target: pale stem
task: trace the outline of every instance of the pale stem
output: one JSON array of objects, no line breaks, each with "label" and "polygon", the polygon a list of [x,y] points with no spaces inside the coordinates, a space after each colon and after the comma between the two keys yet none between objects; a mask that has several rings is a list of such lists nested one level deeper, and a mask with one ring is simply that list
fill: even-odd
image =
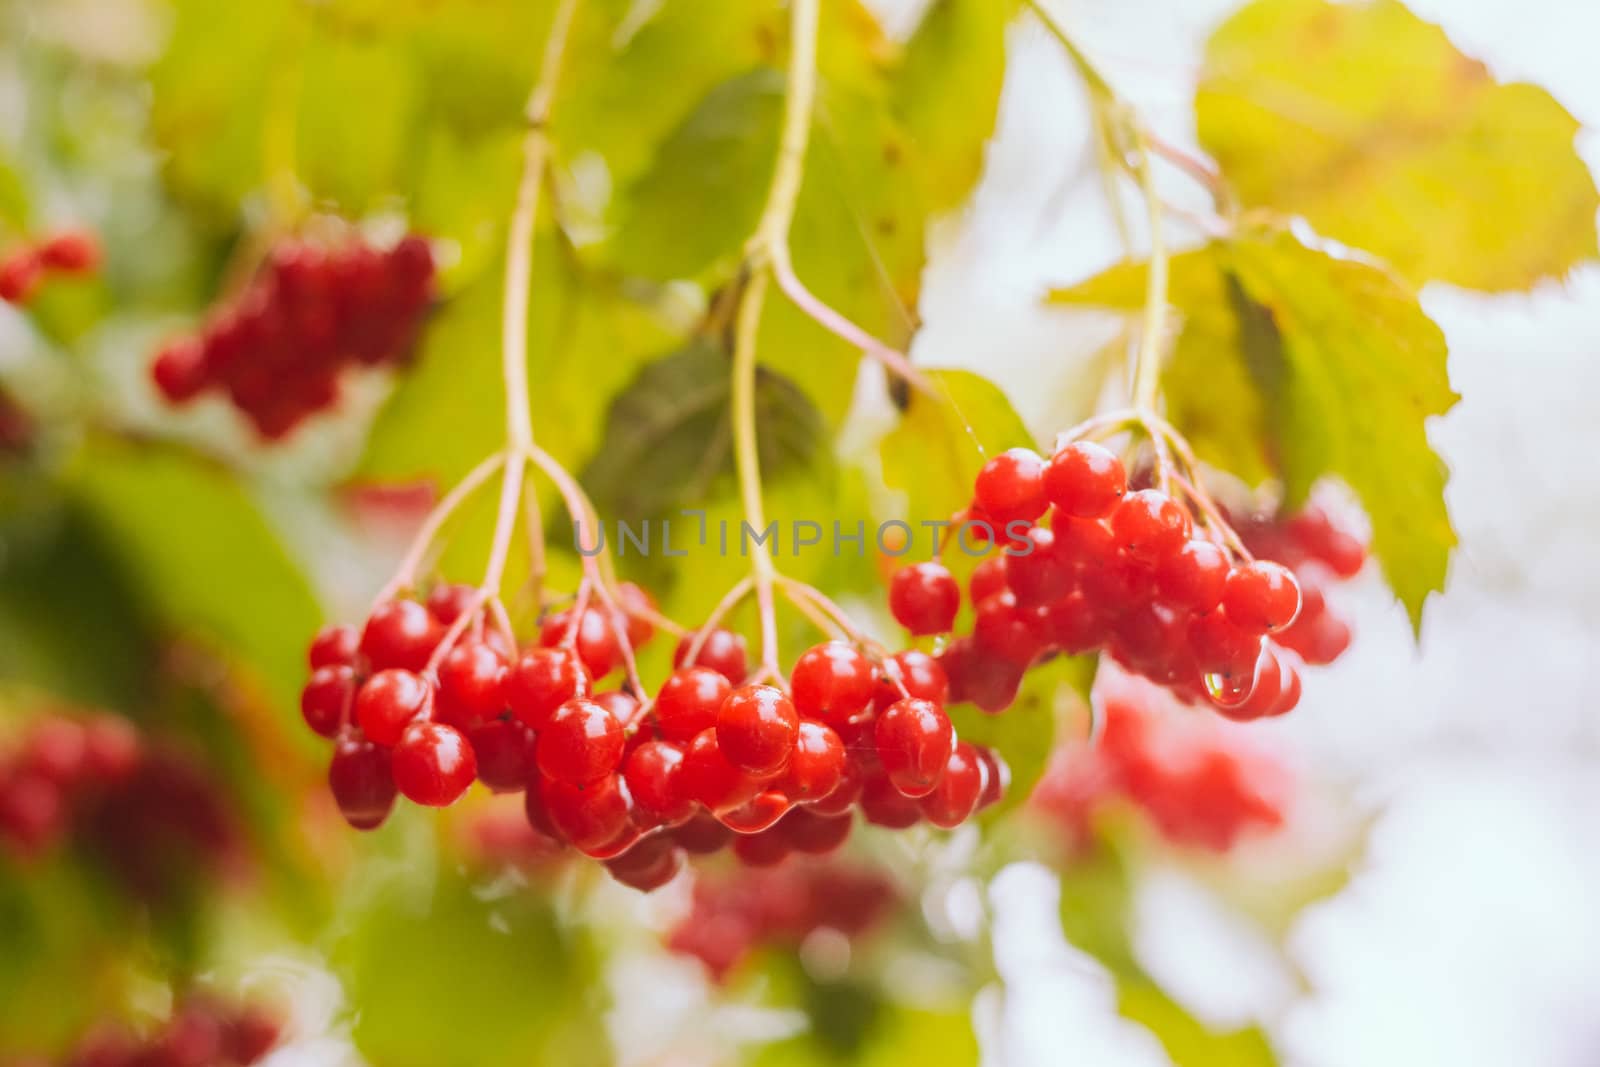
[{"label": "pale stem", "polygon": [[723,620],[752,590],[754,586],[753,578],[747,576],[731,587],[698,628],[684,658],[683,666],[692,666],[696,664],[703,647],[709,636]]},{"label": "pale stem", "polygon": [[485,458],[442,498],[424,519],[396,573],[375,598],[375,604],[386,602],[396,594],[414,587],[417,572],[443,525],[471,494],[484,484],[507,459],[506,453],[502,451]]},{"label": "pale stem", "polygon": [[1135,368],[1133,391],[1133,407],[1141,413],[1153,411],[1159,391],[1161,354],[1167,309],[1168,261],[1163,232],[1163,209],[1156,190],[1148,150],[1142,135],[1138,143],[1138,172],[1147,205],[1151,247],[1148,269],[1145,309]]},{"label": "pale stem", "polygon": [[795,273],[787,247],[779,246],[773,249],[771,269],[780,289],[794,305],[827,330],[872,358],[922,392],[932,393],[931,384],[910,362],[906,355],[869,334],[811,292]]}]

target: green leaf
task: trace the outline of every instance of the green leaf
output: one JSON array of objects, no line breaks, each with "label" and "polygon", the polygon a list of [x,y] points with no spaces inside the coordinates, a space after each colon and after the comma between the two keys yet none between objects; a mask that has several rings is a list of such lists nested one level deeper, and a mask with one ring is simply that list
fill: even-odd
[{"label": "green leaf", "polygon": [[390,887],[352,916],[356,924],[334,952],[334,964],[346,978],[357,1012],[353,1037],[367,1061],[401,1067],[476,1067],[483,1064],[544,1063],[600,1064],[607,1061],[603,1030],[587,995],[597,978],[581,943],[575,941],[540,895],[524,889],[493,896],[479,892],[457,874],[442,872],[439,886],[419,899],[404,887]]},{"label": "green leaf", "polygon": [[716,86],[658,148],[652,166],[624,193],[619,226],[610,248],[611,260],[627,273],[661,280],[698,277],[715,267],[730,270],[746,238],[755,230],[774,165],[783,105],[783,76],[775,70],[763,68],[746,73]]},{"label": "green leaf", "polygon": [[[1339,476],[1356,492],[1373,525],[1373,550],[1391,587],[1418,629],[1427,594],[1442,589],[1451,550],[1456,543],[1442,495],[1448,474],[1426,439],[1425,419],[1448,411],[1457,398],[1448,383],[1444,335],[1422,310],[1413,289],[1379,266],[1306,245],[1286,230],[1246,229],[1235,238],[1175,258],[1172,294],[1187,324],[1163,378],[1172,420],[1201,447],[1204,457],[1249,478],[1269,468],[1283,478],[1289,504],[1301,503],[1319,478]],[[1057,302],[1132,307],[1145,269],[1127,267],[1052,296]],[[1225,421],[1236,411],[1239,425]]]},{"label": "green leaf", "polygon": [[1071,703],[1084,704],[1098,660],[1091,657],[1061,657],[1027,672],[1014,704],[1001,714],[988,714],[969,704],[952,705],[947,709],[959,739],[995,750],[1004,760],[1011,773],[1011,783],[1000,801],[984,813],[985,820],[994,821],[1026,802],[1048,765],[1059,725]]},{"label": "green leaf", "polygon": [[1597,253],[1595,213],[1600,201],[1592,176],[1573,148],[1579,124],[1552,96],[1531,84],[1498,84],[1481,63],[1458,52],[1439,28],[1419,19],[1395,0],[1350,4],[1313,0],[1257,0],[1224,24],[1210,40],[1196,102],[1198,135],[1244,203],[1299,214],[1328,236],[1382,256],[1415,283],[1437,280],[1489,291],[1526,289],[1542,278],[1561,275]]},{"label": "green leaf", "polygon": [[300,179],[320,198],[333,200],[351,214],[363,214],[384,198],[411,187],[410,174],[415,168],[414,135],[423,90],[410,56],[387,41],[327,31],[311,37],[301,58],[296,161]]},{"label": "green leaf", "polygon": [[1195,1017],[1147,978],[1125,978],[1118,983],[1118,1010],[1125,1017],[1146,1027],[1155,1035],[1176,1067],[1211,1067],[1220,1063],[1233,1067],[1273,1067],[1279,1062],[1266,1034],[1258,1025],[1222,1032],[1215,1031]]},{"label": "green leaf", "polygon": [[[625,520],[648,519],[702,502],[719,490],[731,488],[734,471],[731,416],[731,364],[725,352],[705,340],[696,340],[682,350],[647,364],[632,383],[614,398],[606,417],[604,435],[581,478],[603,516]],[[822,418],[801,391],[783,377],[758,366],[755,402],[758,450],[763,481],[781,479],[787,472],[813,470],[828,456]]]},{"label": "green leaf", "polygon": [[1033,444],[1025,427],[1001,389],[975,372],[960,370],[932,370],[925,373],[932,387],[930,393],[912,392],[899,425],[882,439],[879,446],[885,484],[907,494],[907,515],[914,528],[922,521],[945,521],[969,503],[976,474],[989,457],[1009,448]]},{"label": "green leaf", "polygon": [[253,669],[276,709],[298,709],[298,691],[304,675],[304,645],[321,621],[321,612],[303,573],[292,561],[243,488],[224,470],[176,449],[127,445],[97,438],[86,445],[69,472],[68,489],[104,532],[105,540],[146,599],[169,627],[214,641],[220,650]]}]

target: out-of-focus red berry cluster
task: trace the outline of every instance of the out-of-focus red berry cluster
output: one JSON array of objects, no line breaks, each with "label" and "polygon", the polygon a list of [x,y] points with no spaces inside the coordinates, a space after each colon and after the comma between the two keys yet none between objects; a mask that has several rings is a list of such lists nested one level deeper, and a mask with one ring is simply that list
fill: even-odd
[{"label": "out-of-focus red berry cluster", "polygon": [[1146,816],[1164,838],[1175,844],[1225,853],[1247,834],[1271,832],[1284,824],[1293,784],[1282,763],[1242,742],[1236,727],[1196,718],[1169,695],[1156,687],[1109,674],[1098,683],[1095,699],[1103,705],[1104,729],[1098,743],[1076,742],[1059,747],[1029,802],[1060,825],[1074,847],[1091,842],[1094,816],[1109,804],[1129,804]]},{"label": "out-of-focus red berry cluster", "polygon": [[409,356],[419,325],[434,295],[434,259],[427,241],[411,235],[384,250],[353,237],[333,246],[295,239],[278,244],[266,265],[232,301],[214,311],[199,334],[171,340],[156,354],[150,373],[160,393],[172,404],[186,403],[208,390],[225,394],[266,440],[282,439],[307,417],[335,405],[342,376],[347,368],[401,363]]},{"label": "out-of-focus red berry cluster", "polygon": [[0,258],[0,301],[23,306],[33,297],[41,283],[50,275],[80,276],[93,273],[101,263],[101,251],[98,241],[92,233],[80,230],[65,230],[47,237],[13,248]]},{"label": "out-of-focus red berry cluster", "polygon": [[195,994],[181,1002],[162,1025],[143,1033],[120,1023],[106,1023],[95,1026],[60,1059],[29,1058],[1,1061],[9,1067],[249,1067],[265,1058],[281,1042],[282,1022],[279,1013],[259,1005],[230,1003],[209,995]]},{"label": "out-of-focus red berry cluster", "polygon": [[699,959],[718,982],[724,981],[753,953],[763,947],[794,949],[819,930],[831,930],[852,939],[866,935],[891,915],[900,898],[894,885],[880,873],[838,862],[810,865],[787,864],[768,870],[737,870],[718,877],[702,876],[694,884],[692,909],[668,935],[667,944],[672,951]]}]

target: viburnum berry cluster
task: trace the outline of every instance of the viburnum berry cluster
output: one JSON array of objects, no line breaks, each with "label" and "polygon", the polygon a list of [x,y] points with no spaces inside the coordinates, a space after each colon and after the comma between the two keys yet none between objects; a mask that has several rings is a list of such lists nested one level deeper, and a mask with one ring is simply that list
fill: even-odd
[{"label": "viburnum berry cluster", "polygon": [[31,1058],[6,1061],[11,1067],[211,1067],[248,1067],[262,1060],[278,1046],[282,1037],[282,1018],[276,1011],[257,1004],[227,1002],[209,994],[192,994],[178,1004],[164,1023],[143,1033],[121,1023],[104,1023],[93,1028],[61,1059]]},{"label": "viburnum berry cluster", "polygon": [[718,877],[701,876],[695,881],[691,909],[668,934],[665,942],[671,951],[699,959],[715,981],[722,982],[759,948],[771,946],[794,950],[820,931],[831,931],[853,940],[869,933],[892,914],[901,897],[893,883],[877,871],[836,861],[812,865],[787,864],[771,870],[737,870]]},{"label": "viburnum berry cluster", "polygon": [[87,230],[69,229],[13,248],[0,258],[0,301],[17,305],[26,304],[33,296],[42,282],[52,275],[82,276],[93,273],[101,263],[101,250],[97,238]]},{"label": "viburnum berry cluster", "polygon": [[[520,649],[468,586],[438,584],[423,601],[401,598],[381,601],[360,630],[340,624],[321,631],[308,652],[312,673],[302,693],[302,713],[313,730],[336,743],[328,780],[339,809],[355,828],[372,829],[384,822],[398,794],[427,807],[452,805],[477,780],[494,792],[523,791],[529,824],[553,843],[603,861],[619,881],[646,890],[676,874],[685,855],[729,848],[748,866],[772,865],[792,852],[825,853],[844,843],[856,808],[872,823],[901,829],[923,821],[949,829],[1001,795],[1007,772],[995,754],[958,740],[944,709],[948,682],[935,658],[912,649],[876,661],[853,642],[819,643],[800,656],[783,688],[750,671],[743,638],[718,625],[680,634],[672,671],[647,701],[632,672],[632,652],[652,639],[661,620],[647,592],[623,582],[611,609],[580,603],[546,617],[535,641]],[[605,680],[624,668],[624,682],[608,687]]]},{"label": "viburnum berry cluster", "polygon": [[[954,697],[993,712],[1011,705],[1027,668],[1054,655],[1105,652],[1124,668],[1166,686],[1187,702],[1207,704],[1229,718],[1246,720],[1287,713],[1299,702],[1299,652],[1308,662],[1327,663],[1348,643],[1348,630],[1325,613],[1320,593],[1305,594],[1293,569],[1253,553],[1198,485],[1198,471],[1171,471],[1163,449],[1159,479],[1185,491],[1131,486],[1121,458],[1099,443],[1068,436],[1048,460],[1029,449],[1015,448],[990,459],[977,474],[972,503],[958,519],[958,536],[998,548],[974,569],[967,592],[973,607],[972,631],[955,637],[940,654]],[[894,616],[913,634],[949,633],[962,603],[958,583],[938,560],[903,567],[892,579],[889,602]],[[1294,543],[1296,560],[1332,555],[1341,574],[1358,570],[1365,555],[1360,543],[1325,522],[1301,519],[1297,527],[1308,540]],[[1252,529],[1274,553],[1285,545],[1280,537],[1268,544],[1264,525]]]},{"label": "viburnum berry cluster", "polygon": [[225,874],[243,864],[246,851],[232,807],[215,781],[188,755],[151,742],[123,718],[106,714],[81,715],[61,713],[36,717],[0,756],[0,849],[25,861],[69,840],[104,866],[128,894],[156,905],[174,898],[175,880],[192,876],[196,869]]},{"label": "viburnum berry cluster", "polygon": [[264,265],[239,294],[213,313],[198,334],[172,339],[159,350],[149,370],[161,395],[170,403],[185,404],[208,390],[224,394],[266,440],[283,439],[306,417],[334,406],[346,368],[400,363],[408,358],[419,326],[434,296],[435,259],[427,240],[411,234],[384,250],[355,235],[330,244],[296,238],[277,243]]},{"label": "viburnum berry cluster", "polygon": [[1269,833],[1283,825],[1292,785],[1285,769],[1271,757],[1242,745],[1226,723],[1203,722],[1182,716],[1176,702],[1159,688],[1115,677],[1108,686],[1101,678],[1094,698],[1102,704],[1104,728],[1097,744],[1077,742],[1058,748],[1029,803],[1059,824],[1073,848],[1086,847],[1092,840],[1094,816],[1109,805],[1126,801],[1145,815],[1168,842],[1225,853],[1247,835]]}]

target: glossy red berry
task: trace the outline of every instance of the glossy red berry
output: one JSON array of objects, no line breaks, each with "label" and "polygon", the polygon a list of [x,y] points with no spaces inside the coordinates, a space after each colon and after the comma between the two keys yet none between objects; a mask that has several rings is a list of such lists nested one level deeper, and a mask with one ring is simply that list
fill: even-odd
[{"label": "glossy red berry", "polygon": [[1065,514],[1081,518],[1099,518],[1110,513],[1124,494],[1126,487],[1126,475],[1121,461],[1109,450],[1093,442],[1080,441],[1067,444],[1052,457],[1043,476],[1044,491],[1051,504]]},{"label": "glossy red berry", "polygon": [[718,820],[741,836],[758,834],[774,826],[794,805],[789,797],[780,790],[763,790],[744,803],[718,813]]},{"label": "glossy red berry", "polygon": [[168,343],[160,349],[150,368],[151,379],[159,392],[169,403],[180,404],[194,399],[207,386],[205,352],[199,343],[190,338],[183,338]]},{"label": "glossy red berry", "polygon": [[788,857],[791,849],[786,835],[774,828],[766,832],[742,834],[735,838],[732,845],[733,852],[743,866],[760,869],[774,867]]},{"label": "glossy red berry", "polygon": [[[718,714],[715,730],[720,752],[735,766],[756,777],[770,776],[782,770],[793,752],[798,734],[799,716],[789,697],[777,688],[765,685],[748,685],[734,690],[726,697]],[[871,698],[871,680],[869,675],[866,685],[862,706]]]},{"label": "glossy red berry", "polygon": [[878,757],[886,774],[897,789],[908,796],[919,797],[931,792],[943,776],[955,743],[954,731],[948,718],[939,706],[929,701],[912,698],[896,702],[879,715],[874,735]]},{"label": "glossy red berry", "polygon": [[620,855],[640,834],[632,824],[634,803],[620,776],[614,774],[580,785],[559,780],[543,779],[538,787],[549,822],[563,838],[585,854],[601,854],[616,850],[613,854]]},{"label": "glossy red berry", "polygon": [[959,742],[954,748],[946,765],[944,773],[933,790],[921,798],[921,811],[929,823],[944,829],[952,829],[966,820],[976,809],[983,787],[984,768],[974,747],[965,742]]},{"label": "glossy red berry", "polygon": [[886,775],[880,773],[869,778],[864,782],[859,802],[863,817],[872,824],[892,829],[905,829],[915,825],[922,820],[921,808],[917,800],[906,795],[893,784]]},{"label": "glossy red berry", "polygon": [[493,720],[468,728],[467,735],[478,762],[478,778],[489,789],[498,793],[521,791],[529,782],[536,772],[535,735],[527,726],[516,720]]},{"label": "glossy red berry", "polygon": [[301,693],[301,711],[307,724],[315,733],[327,738],[335,737],[350,715],[356,695],[355,673],[351,667],[342,665],[322,666],[314,671]]},{"label": "glossy red berry", "polygon": [[452,727],[439,723],[423,721],[414,723],[407,727],[393,750],[392,765],[394,781],[401,794],[419,805],[442,807],[454,803],[470,786],[477,774],[475,753],[463,735]]},{"label": "glossy red berry", "polygon": [[504,683],[504,697],[514,716],[528,726],[537,729],[544,725],[556,708],[575,697],[587,694],[590,680],[576,653],[572,649],[552,648],[535,648],[524,653],[511,668]]},{"label": "glossy red berry", "polygon": [[855,646],[842,642],[829,642],[813,646],[800,656],[791,673],[791,689],[794,708],[803,716],[833,724],[842,724],[864,711],[872,700],[877,679],[875,669],[870,659]]},{"label": "glossy red berry", "polygon": [[993,595],[1007,590],[1003,555],[991,555],[980,562],[974,569],[969,579],[968,588],[970,602],[976,604]]},{"label": "glossy red berry", "polygon": [[943,667],[935,657],[916,649],[908,649],[897,653],[887,659],[881,667],[873,701],[875,708],[879,710],[907,696],[930,700],[942,706],[948,700],[949,680]]},{"label": "glossy red berry", "polygon": [[1047,604],[1070,592],[1074,582],[1074,574],[1070,564],[1059,556],[1052,531],[1044,527],[1034,526],[1019,543],[1007,547],[1003,556],[1007,586],[1018,604],[1027,607]]},{"label": "glossy red berry", "polygon": [[1259,633],[1272,632],[1291,625],[1300,609],[1301,597],[1299,585],[1292,572],[1281,565],[1270,561],[1258,560],[1237,565],[1227,577],[1222,602],[1229,618],[1241,628]]},{"label": "glossy red berry", "polygon": [[423,670],[443,634],[443,628],[424,606],[412,600],[392,600],[376,606],[368,620],[361,636],[360,650],[373,670],[394,668],[416,671]]},{"label": "glossy red berry", "polygon": [[736,806],[753,797],[759,790],[759,782],[730,761],[719,746],[716,728],[708,728],[692,739],[685,751],[685,762],[681,772],[683,790],[687,795],[713,812]]},{"label": "glossy red berry", "polygon": [[589,675],[596,679],[602,678],[621,663],[621,653],[615,628],[615,620],[602,611],[594,608],[587,608],[574,629],[572,612],[564,611],[551,616],[541,628],[540,643],[546,647],[568,646],[575,647]]},{"label": "glossy red berry", "polygon": [[315,636],[308,650],[309,667],[314,671],[320,668],[332,666],[355,666],[361,636],[355,627],[347,624],[336,624],[325,627]]},{"label": "glossy red berry", "polygon": [[846,757],[843,741],[833,729],[818,722],[808,720],[800,722],[795,747],[780,782],[781,791],[796,802],[819,800],[831,794],[843,780]]},{"label": "glossy red berry", "polygon": [[1003,798],[1010,785],[1011,778],[1010,769],[997,753],[991,749],[983,747],[976,747],[976,754],[983,770],[983,784],[976,810],[980,811],[997,803]]},{"label": "glossy red berry", "polygon": [[951,629],[960,605],[960,589],[947,568],[938,562],[921,562],[903,568],[896,572],[890,584],[889,605],[894,618],[913,635],[944,634]]},{"label": "glossy red berry", "polygon": [[1223,608],[1194,618],[1189,627],[1189,646],[1198,668],[1202,673],[1236,679],[1247,679],[1252,675],[1262,647],[1261,637],[1232,623]]},{"label": "glossy red berry", "polygon": [[1110,525],[1119,547],[1131,557],[1142,562],[1153,564],[1179,551],[1190,537],[1192,523],[1187,510],[1178,502],[1159,490],[1146,489],[1126,494],[1111,514]]},{"label": "glossy red berry", "polygon": [[647,741],[635,748],[627,758],[623,775],[634,802],[643,813],[657,823],[678,823],[693,814],[695,800],[686,793],[682,776],[685,754],[682,747],[667,741]]},{"label": "glossy red berry", "polygon": [[712,855],[722,850],[731,841],[732,831],[707,812],[700,812],[682,824],[673,828],[672,837],[687,853],[695,855]]},{"label": "glossy red berry", "polygon": [[1046,638],[1044,617],[1020,607],[1012,593],[1006,592],[989,598],[976,606],[973,636],[978,647],[983,653],[1000,658],[1020,668],[1026,666],[1043,650]]},{"label": "glossy red berry", "polygon": [[439,582],[432,587],[427,598],[426,606],[429,611],[441,625],[448,627],[469,610],[478,598],[478,590],[470,585],[459,583]]},{"label": "glossy red berry", "polygon": [[432,699],[432,687],[419,675],[409,670],[389,669],[378,672],[362,684],[355,701],[356,721],[368,739],[389,748],[397,744],[408,725],[430,708]]},{"label": "glossy red berry", "polygon": [[337,742],[328,773],[330,790],[342,815],[351,826],[359,830],[375,829],[384,822],[393,806],[396,788],[392,775],[390,753],[367,740],[350,737]]},{"label": "glossy red berry", "polygon": [[589,700],[576,698],[559,706],[538,734],[536,752],[539,769],[548,778],[580,784],[611,774],[620,764],[624,744],[623,727],[609,710]]},{"label": "glossy red berry", "polygon": [[784,837],[792,850],[813,855],[822,855],[836,850],[847,840],[854,825],[851,814],[823,815],[811,808],[797,808],[786,814],[776,828]]},{"label": "glossy red berry", "polygon": [[505,684],[509,668],[504,658],[485,642],[468,639],[459,643],[446,655],[439,668],[436,701],[440,716],[444,721],[464,727],[497,717],[506,710]]},{"label": "glossy red berry", "polygon": [[974,497],[976,503],[996,525],[997,533],[1013,520],[1034,520],[1044,513],[1047,506],[1043,482],[1046,462],[1036,453],[1026,448],[1013,448],[990,459],[980,470],[975,482]]},{"label": "glossy red berry", "polygon": [[727,678],[710,667],[695,666],[678,668],[666,679],[657,695],[654,711],[661,735],[672,741],[686,742],[705,729],[715,726],[722,703],[732,688]]},{"label": "glossy red berry", "polygon": [[1197,614],[1209,611],[1220,602],[1230,566],[1226,551],[1210,541],[1191,539],[1176,552],[1161,559],[1157,564],[1154,571],[1156,589],[1164,599],[1174,606]]},{"label": "glossy red berry", "polygon": [[951,702],[970,702],[988,713],[997,713],[1009,707],[1015,701],[1025,666],[993,652],[973,638],[964,638],[953,641],[941,656],[940,661],[949,678],[949,698]]},{"label": "glossy red berry", "polygon": [[[710,632],[702,644],[692,665],[707,667],[720,673],[733,685],[739,685],[749,673],[745,640],[742,636],[731,631],[719,628]],[[694,630],[684,634],[676,648],[673,661],[675,667],[685,666],[696,636]]]},{"label": "glossy red berry", "polygon": [[617,882],[643,892],[650,892],[669,883],[684,866],[684,852],[670,833],[658,832],[643,838],[619,856],[604,862],[607,871]]}]

